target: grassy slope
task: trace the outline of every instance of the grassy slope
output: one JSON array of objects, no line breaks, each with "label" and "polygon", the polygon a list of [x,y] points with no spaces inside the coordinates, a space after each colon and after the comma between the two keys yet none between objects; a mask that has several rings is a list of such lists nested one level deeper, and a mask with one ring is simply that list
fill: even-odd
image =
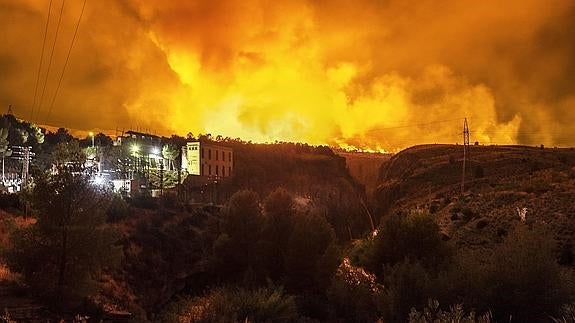
[{"label": "grassy slope", "polygon": [[428,145],[409,148],[396,155],[380,168],[380,184],[375,195],[382,213],[401,211],[418,208],[432,211],[443,231],[457,246],[470,249],[489,250],[492,244],[498,242],[519,220],[517,209],[527,208],[527,222],[548,223],[563,247],[572,244],[572,236],[575,231],[575,149],[546,149],[518,146],[471,146],[467,165],[466,188],[464,196],[460,197],[460,189],[462,173],[462,146],[442,145]]}]

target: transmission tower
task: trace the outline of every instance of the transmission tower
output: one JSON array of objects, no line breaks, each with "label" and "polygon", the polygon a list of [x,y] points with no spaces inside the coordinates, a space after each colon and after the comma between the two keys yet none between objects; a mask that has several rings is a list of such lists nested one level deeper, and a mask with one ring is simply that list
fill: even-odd
[{"label": "transmission tower", "polygon": [[467,152],[469,148],[470,140],[470,134],[468,125],[467,118],[464,119],[463,132],[463,160],[462,173],[461,190],[461,194],[463,195],[465,188],[465,180],[466,166]]}]

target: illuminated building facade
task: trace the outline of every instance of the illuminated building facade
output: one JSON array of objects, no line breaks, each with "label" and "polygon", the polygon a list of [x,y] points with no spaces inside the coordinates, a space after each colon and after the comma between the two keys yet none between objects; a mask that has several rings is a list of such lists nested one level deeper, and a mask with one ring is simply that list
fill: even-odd
[{"label": "illuminated building facade", "polygon": [[126,146],[124,152],[131,158],[137,158],[137,162],[141,163],[141,166],[145,166],[156,170],[164,162],[162,155],[163,140],[161,137],[150,134],[133,131],[127,131],[121,136],[117,137],[116,141],[114,144],[118,146]]},{"label": "illuminated building facade", "polygon": [[183,161],[183,165],[185,165],[187,172],[192,175],[215,178],[226,178],[233,175],[233,164],[234,162],[233,149],[213,143],[210,143],[199,141],[189,142],[184,148]]}]

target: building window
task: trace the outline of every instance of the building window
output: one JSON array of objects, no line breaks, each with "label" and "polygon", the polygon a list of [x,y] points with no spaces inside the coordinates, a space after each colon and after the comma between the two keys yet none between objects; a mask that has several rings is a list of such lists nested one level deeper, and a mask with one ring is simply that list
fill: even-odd
[{"label": "building window", "polygon": [[232,172],[232,170],[231,166],[229,167],[228,168],[228,176],[231,176]]},{"label": "building window", "polygon": [[211,149],[208,149],[208,159],[211,160]]},{"label": "building window", "polygon": [[220,151],[216,150],[216,161],[218,161],[219,157],[219,152]]},{"label": "building window", "polygon": [[230,152],[228,152],[229,160],[230,163],[232,160],[232,153]]},{"label": "building window", "polygon": [[216,164],[215,166],[216,176],[220,175],[219,174],[219,168]]},{"label": "building window", "polygon": [[208,175],[211,175],[211,165],[208,165]]},{"label": "building window", "polygon": [[225,177],[225,168],[222,164],[222,177]]}]

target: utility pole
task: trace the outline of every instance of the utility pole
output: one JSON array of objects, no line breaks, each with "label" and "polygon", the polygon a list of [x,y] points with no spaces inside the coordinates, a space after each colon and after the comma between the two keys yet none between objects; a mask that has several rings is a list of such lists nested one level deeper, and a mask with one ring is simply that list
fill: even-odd
[{"label": "utility pole", "polygon": [[463,162],[462,173],[461,190],[461,194],[463,195],[465,188],[465,178],[466,168],[467,150],[469,149],[470,139],[470,134],[468,125],[467,118],[464,119],[463,132]]}]

